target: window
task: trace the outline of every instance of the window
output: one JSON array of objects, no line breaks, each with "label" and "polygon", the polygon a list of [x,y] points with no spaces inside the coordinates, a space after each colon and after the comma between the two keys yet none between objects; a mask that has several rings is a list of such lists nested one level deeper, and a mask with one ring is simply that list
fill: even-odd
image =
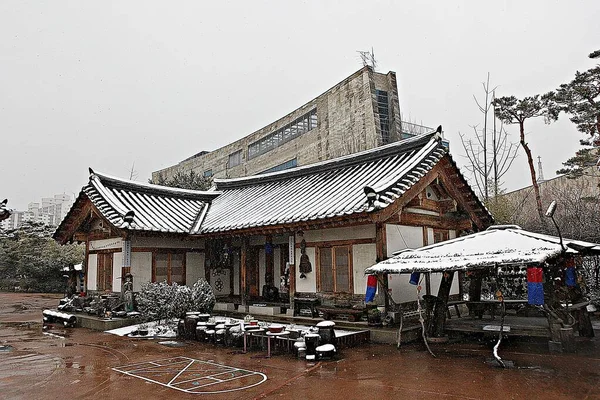
[{"label": "window", "polygon": [[376,90],[378,112],[379,116],[381,133],[382,144],[390,143],[389,109],[388,100],[388,94],[386,91]]},{"label": "window", "polygon": [[228,168],[231,168],[241,164],[241,158],[242,160],[241,154],[242,156],[242,151],[240,150],[229,155],[228,164]]},{"label": "window", "polygon": [[263,174],[273,172],[280,171],[292,168],[297,166],[297,159],[295,158],[293,159],[288,161],[268,169],[261,172],[258,174]]},{"label": "window", "polygon": [[167,281],[168,284],[177,283],[181,285],[185,284],[185,253],[176,253],[158,252],[154,254],[154,267],[153,274],[154,276],[153,281],[158,282]]},{"label": "window", "polygon": [[205,171],[204,170],[203,177],[208,178],[212,177],[213,176],[212,169],[210,169]]},{"label": "window", "polygon": [[332,247],[326,247],[318,248],[318,290],[322,292],[353,293],[352,271],[351,252],[351,246],[334,246]]},{"label": "window", "polygon": [[313,109],[292,122],[248,146],[248,159],[251,159],[267,152],[313,129],[317,128],[317,122],[318,124],[316,109]]},{"label": "window", "polygon": [[434,243],[437,243],[448,240],[449,238],[449,232],[446,230],[442,230],[434,229],[433,231],[434,239]]},{"label": "window", "polygon": [[112,283],[113,261],[113,253],[98,253],[97,256],[97,291],[112,291]]}]

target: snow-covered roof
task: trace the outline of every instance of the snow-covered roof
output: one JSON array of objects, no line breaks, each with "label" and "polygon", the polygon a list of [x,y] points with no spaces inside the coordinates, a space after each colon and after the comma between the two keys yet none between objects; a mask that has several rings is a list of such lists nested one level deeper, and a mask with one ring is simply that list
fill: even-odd
[{"label": "snow-covered roof", "polygon": [[[501,264],[518,264],[525,265],[540,264],[561,254],[562,250],[559,237],[530,232],[515,226],[492,226],[487,230],[480,232],[416,249],[409,249],[399,252],[392,257],[366,269],[364,274],[393,273],[391,274],[418,272],[437,272],[487,268]],[[562,239],[568,253],[600,253],[600,248],[598,244],[568,239]]]},{"label": "snow-covered roof", "polygon": [[[211,200],[220,194],[213,191],[197,191],[174,188],[129,181],[96,172],[90,169],[90,177],[89,182],[82,190],[82,194],[89,198],[99,212],[112,224],[118,228],[126,228],[136,231],[182,233],[197,233]],[[133,210],[133,218],[131,224],[125,221],[125,215]],[[73,206],[73,210],[79,206],[81,196]],[[57,232],[61,229],[60,225]]]},{"label": "snow-covered roof", "polygon": [[[293,223],[299,223],[334,217],[345,217],[388,207],[430,171],[449,150],[438,135],[431,133],[351,155],[289,170],[262,175],[227,180],[215,179],[216,189],[222,192],[212,203],[201,229],[201,233],[212,233]],[[380,196],[374,206],[368,206],[364,190],[365,186],[371,187]],[[483,205],[479,203],[486,216],[492,220]]]},{"label": "snow-covered roof", "polygon": [[[119,230],[125,228],[135,231],[175,233],[194,235],[229,233],[243,229],[282,226],[297,223],[310,223],[331,218],[343,218],[370,219],[369,214],[387,208],[424,177],[444,158],[443,169],[452,172],[452,182],[456,182],[473,216],[487,226],[493,219],[468,185],[448,153],[448,146],[437,133],[433,132],[362,152],[289,170],[236,179],[215,179],[215,189],[208,191],[184,190],[124,180],[90,170],[90,178],[72,208],[55,233],[54,237],[63,242],[73,235],[76,224],[82,223],[77,216],[82,211],[88,198],[104,218]],[[365,195],[366,185],[377,193],[377,201],[370,205]],[[134,216],[130,225],[124,217],[132,212]]]}]

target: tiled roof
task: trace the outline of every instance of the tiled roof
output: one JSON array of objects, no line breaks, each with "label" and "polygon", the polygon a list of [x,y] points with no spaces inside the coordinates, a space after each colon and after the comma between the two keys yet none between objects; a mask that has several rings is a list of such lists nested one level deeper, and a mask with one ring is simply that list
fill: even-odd
[{"label": "tiled roof", "polygon": [[[491,216],[466,183],[448,153],[447,145],[438,134],[431,133],[362,152],[319,163],[283,171],[236,179],[215,179],[215,188],[210,191],[192,191],[128,181],[91,171],[89,183],[84,187],[68,216],[54,235],[63,239],[68,235],[66,227],[87,198],[113,226],[137,231],[181,233],[194,235],[228,233],[243,229],[278,226],[322,220],[330,218],[354,216],[368,218],[368,213],[388,207],[436,166],[441,159],[446,157],[466,189],[479,218],[491,222]],[[377,201],[369,206],[364,191],[365,186],[372,188],[378,195]],[[123,217],[131,210],[134,214],[133,222],[129,226]]]},{"label": "tiled roof", "polygon": [[[187,190],[127,181],[91,171],[89,184],[84,187],[83,191],[94,205],[107,220],[116,227],[140,231],[182,233],[192,233],[197,232],[207,211],[210,201],[217,196],[218,192],[206,192]],[[124,221],[124,215],[130,211],[134,212],[133,221],[130,226]]]},{"label": "tiled roof", "polygon": [[[558,237],[530,232],[515,226],[493,226],[484,231],[416,249],[409,249],[401,251],[392,257],[366,269],[364,274],[391,273],[432,272],[485,268],[503,264],[522,265],[540,264],[562,253],[562,248]],[[572,254],[577,252],[596,254],[600,253],[600,248],[597,244],[563,238],[563,243],[567,252]]]},{"label": "tiled roof", "polygon": [[[447,152],[447,148],[438,135],[428,134],[348,156],[289,170],[256,176],[225,180],[215,179],[216,188],[223,193],[213,201],[201,229],[201,233],[216,233],[248,228],[303,222],[367,212],[387,207],[431,170]],[[364,190],[364,186],[371,186],[379,195],[378,203],[368,208]]]}]

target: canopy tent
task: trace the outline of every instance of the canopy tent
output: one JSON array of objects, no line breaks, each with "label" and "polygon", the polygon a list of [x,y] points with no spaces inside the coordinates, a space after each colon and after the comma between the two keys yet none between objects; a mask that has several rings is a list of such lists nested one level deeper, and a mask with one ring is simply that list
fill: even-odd
[{"label": "canopy tent", "polygon": [[[533,265],[538,265],[560,255],[563,251],[559,237],[547,235],[526,231],[515,225],[493,226],[484,231],[416,249],[408,249],[398,252],[392,257],[366,269],[364,273],[368,275],[385,274],[397,274],[417,272],[437,272],[482,269],[506,264]],[[600,244],[568,239],[563,239],[564,248],[567,254],[600,254]]]}]

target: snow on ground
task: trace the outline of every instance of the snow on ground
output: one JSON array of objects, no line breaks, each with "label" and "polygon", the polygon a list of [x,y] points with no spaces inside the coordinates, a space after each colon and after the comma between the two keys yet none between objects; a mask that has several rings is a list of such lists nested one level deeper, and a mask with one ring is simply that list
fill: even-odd
[{"label": "snow on ground", "polygon": [[[146,338],[150,339],[155,337],[166,338],[172,338],[177,336],[176,328],[174,328],[164,325],[158,325],[158,321],[155,321],[146,323],[149,332],[147,336],[135,335],[131,334],[138,331],[141,324],[137,324],[110,330],[105,332],[119,336],[126,336],[138,338]],[[311,327],[306,325],[288,324],[282,324],[286,328],[295,329],[301,331],[309,331]],[[226,321],[239,324],[242,320],[223,316],[213,316],[212,318],[216,321]],[[353,331],[335,329],[335,333],[336,337],[346,336],[355,332]],[[259,320],[259,324],[269,326],[270,324]],[[177,322],[175,319],[171,326],[176,326]]]}]

